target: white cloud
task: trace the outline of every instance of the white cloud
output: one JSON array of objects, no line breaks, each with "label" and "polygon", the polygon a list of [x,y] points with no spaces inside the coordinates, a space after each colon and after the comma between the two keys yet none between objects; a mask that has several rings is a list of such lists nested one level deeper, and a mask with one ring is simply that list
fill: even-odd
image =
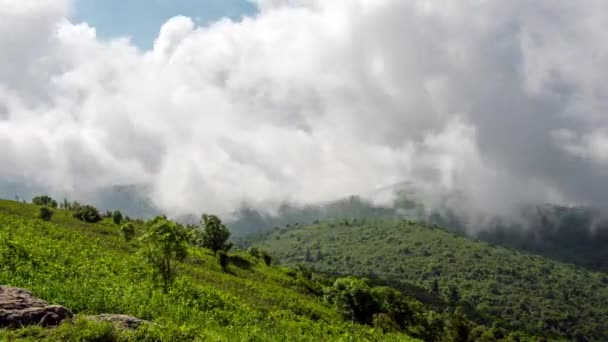
[{"label": "white cloud", "polygon": [[[130,183],[150,184],[157,204],[170,213],[226,212],[245,202],[264,208],[287,199],[304,204],[358,193],[367,193],[379,186],[407,180],[419,183],[430,200],[443,192],[464,191],[469,210],[496,212],[523,201],[563,201],[603,205],[607,203],[608,176],[597,160],[605,160],[605,135],[583,137],[590,129],[607,128],[605,86],[601,76],[607,69],[608,53],[604,24],[608,6],[604,1],[461,1],[446,5],[428,1],[369,0],[343,1],[257,1],[263,11],[238,23],[225,19],[206,27],[197,27],[189,17],[174,17],[163,26],[152,51],[141,52],[126,40],[101,41],[89,25],[69,22],[67,1],[26,1],[0,0],[0,49],[4,54],[0,72],[0,151],[0,178],[24,178],[39,185],[77,192],[99,186]],[[556,132],[567,130],[570,138],[555,138]],[[584,181],[572,181],[572,172]],[[589,158],[566,158],[572,154]]]}]

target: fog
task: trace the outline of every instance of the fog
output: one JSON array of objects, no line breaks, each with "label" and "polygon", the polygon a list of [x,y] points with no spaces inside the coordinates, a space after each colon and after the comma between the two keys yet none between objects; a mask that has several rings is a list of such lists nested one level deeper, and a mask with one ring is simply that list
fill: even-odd
[{"label": "fog", "polygon": [[419,197],[429,208],[445,201],[446,195],[459,194],[450,204],[473,216],[506,215],[521,204],[552,203],[608,207],[608,90],[605,79],[608,69],[608,3],[600,0],[493,1],[465,0],[455,2],[386,0],[342,0],[258,1],[259,12],[238,22],[224,19],[203,27],[186,17],[176,17],[163,24],[151,50],[143,51],[126,39],[98,39],[94,26],[69,20],[72,3],[64,0],[0,0],[0,180],[78,197],[95,189],[127,184],[145,185],[155,206],[172,215],[233,211],[243,205],[270,212],[284,201],[302,205],[324,202],[356,194],[371,194],[392,184],[414,183]]}]

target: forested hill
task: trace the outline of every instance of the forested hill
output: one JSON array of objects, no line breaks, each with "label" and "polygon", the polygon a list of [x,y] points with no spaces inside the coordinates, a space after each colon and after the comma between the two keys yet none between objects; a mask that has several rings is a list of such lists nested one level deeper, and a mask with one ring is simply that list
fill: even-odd
[{"label": "forested hill", "polygon": [[546,336],[563,335],[580,340],[607,341],[608,334],[608,274],[589,271],[572,265],[473,240],[435,226],[427,226],[404,220],[383,220],[357,219],[277,228],[272,231],[245,239],[240,243],[268,249],[287,265],[304,264],[317,269],[338,274],[358,274],[386,280],[396,284],[420,286],[440,296],[444,301],[461,308],[475,321],[510,329],[522,329],[535,334]]},{"label": "forested hill", "polygon": [[392,219],[409,219],[439,225],[451,231],[467,234],[484,241],[523,251],[529,252],[567,263],[572,263],[593,270],[608,271],[608,221],[602,212],[590,208],[549,205],[527,206],[519,208],[512,218],[497,218],[484,220],[483,225],[472,225],[460,215],[449,208],[437,208],[430,210],[415,200],[415,194],[399,194],[390,207],[377,206],[359,197],[355,196],[319,205],[298,206],[284,205],[280,207],[276,215],[267,215],[245,207],[236,214],[237,219],[228,223],[235,233],[240,236],[268,231],[276,227],[288,227],[296,225],[308,225],[322,220],[365,219],[375,218]]}]

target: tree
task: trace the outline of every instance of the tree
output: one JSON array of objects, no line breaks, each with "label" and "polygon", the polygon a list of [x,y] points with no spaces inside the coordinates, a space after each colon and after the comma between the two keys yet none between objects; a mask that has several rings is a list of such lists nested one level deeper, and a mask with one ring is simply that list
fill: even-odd
[{"label": "tree", "polygon": [[454,285],[450,285],[448,291],[448,295],[449,299],[452,304],[457,303],[460,299],[460,295],[458,289],[458,287]]},{"label": "tree", "polygon": [[210,249],[214,252],[221,250],[228,251],[232,247],[232,243],[227,243],[227,241],[230,236],[230,232],[217,216],[213,215],[208,215],[204,214],[202,218],[201,224],[203,228],[197,243],[199,246]]},{"label": "tree", "polygon": [[188,234],[186,230],[180,225],[163,217],[157,217],[147,223],[147,232],[140,238],[144,246],[140,252],[147,262],[154,270],[154,278],[162,283],[163,291],[166,293],[177,276],[178,264],[187,257],[187,248]]},{"label": "tree", "polygon": [[121,212],[117,210],[113,212],[112,217],[114,223],[118,225],[120,225],[123,221],[123,216]]},{"label": "tree", "polygon": [[80,204],[76,209],[74,214],[72,215],[76,218],[82,221],[89,223],[96,223],[102,220],[98,210],[94,207],[89,205],[80,206]]},{"label": "tree", "polygon": [[452,342],[468,342],[472,340],[471,336],[471,325],[464,317],[461,313],[457,312],[450,318],[447,327],[447,341]]},{"label": "tree", "polygon": [[229,257],[225,250],[221,250],[216,253],[218,262],[220,264],[222,271],[226,272],[228,267],[229,261]]},{"label": "tree", "polygon": [[54,213],[52,209],[47,206],[43,206],[39,208],[39,212],[38,217],[43,220],[46,221],[50,221]]},{"label": "tree", "polygon": [[372,294],[378,304],[380,311],[387,314],[399,327],[404,328],[408,326],[416,324],[416,312],[410,305],[404,296],[397,290],[387,287],[374,287],[372,290]]},{"label": "tree", "polygon": [[36,205],[45,206],[47,206],[51,208],[57,208],[57,202],[49,196],[47,195],[40,195],[42,196],[37,196],[32,199],[32,203]]},{"label": "tree", "polygon": [[129,222],[127,223],[126,223],[121,226],[121,232],[124,238],[127,242],[130,242],[133,238],[135,234],[135,230],[133,224]]},{"label": "tree", "polygon": [[373,297],[369,286],[364,280],[353,277],[338,278],[334,283],[332,287],[326,288],[325,293],[326,299],[335,305],[338,310],[351,319],[352,323],[371,323],[374,314],[379,312],[378,306]]}]

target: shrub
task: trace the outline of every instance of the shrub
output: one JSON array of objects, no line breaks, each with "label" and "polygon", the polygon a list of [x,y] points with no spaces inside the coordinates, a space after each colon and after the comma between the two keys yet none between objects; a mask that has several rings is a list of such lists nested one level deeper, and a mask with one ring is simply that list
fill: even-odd
[{"label": "shrub", "polygon": [[102,220],[102,216],[101,218],[99,211],[94,207],[89,205],[83,205],[85,206],[80,206],[78,207],[73,215],[76,218],[82,221],[89,223],[96,223]]},{"label": "shrub", "polygon": [[113,212],[112,217],[114,223],[118,225],[120,225],[123,221],[123,216],[121,212],[117,210]]},{"label": "shrub", "polygon": [[253,247],[249,249],[249,254],[254,257],[256,258],[260,258],[260,252],[258,248],[254,247]]},{"label": "shrub", "polygon": [[54,213],[52,209],[46,206],[43,206],[39,208],[39,212],[38,217],[43,220],[46,221],[50,221]]},{"label": "shrub", "polygon": [[386,333],[389,332],[395,332],[400,330],[400,328],[396,322],[387,314],[383,313],[377,313],[379,314],[374,314],[373,317],[372,323],[374,327],[379,329]]},{"label": "shrub", "polygon": [[131,223],[126,223],[121,226],[121,233],[126,241],[129,242],[132,240],[135,234],[135,230],[133,224]]}]

